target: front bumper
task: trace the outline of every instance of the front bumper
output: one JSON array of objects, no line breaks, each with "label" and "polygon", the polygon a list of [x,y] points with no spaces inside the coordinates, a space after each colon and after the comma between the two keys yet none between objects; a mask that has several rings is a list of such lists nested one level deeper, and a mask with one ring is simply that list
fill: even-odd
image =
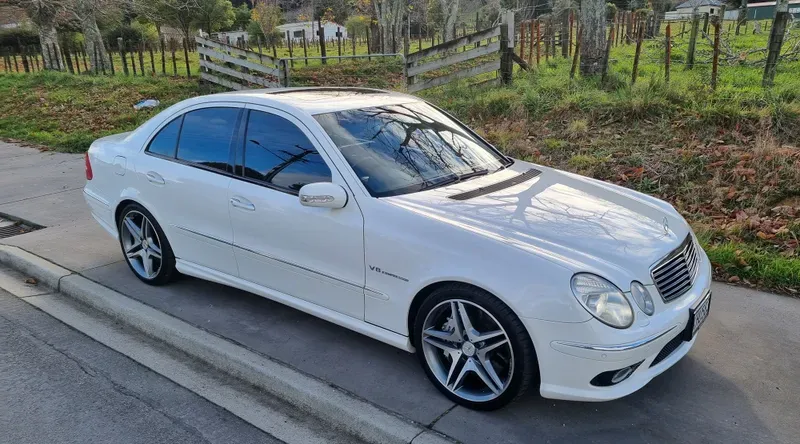
[{"label": "front bumper", "polygon": [[[581,401],[605,401],[620,398],[639,390],[651,380],[672,366],[687,354],[696,341],[696,335],[689,341],[674,339],[683,335],[689,320],[689,311],[710,292],[711,266],[704,253],[697,277],[692,289],[679,298],[668,303],[658,300],[656,315],[649,317],[636,310],[634,326],[624,330],[613,329],[594,319],[581,323],[565,323],[526,318],[524,320],[533,340],[539,362],[541,381],[540,392],[543,397],[548,398]],[[592,385],[590,381],[601,373],[622,369],[639,364],[630,376],[618,384],[607,386]],[[669,345],[665,352],[672,351],[666,357],[662,354],[654,365],[657,355]],[[654,299],[660,299],[654,291]]]}]

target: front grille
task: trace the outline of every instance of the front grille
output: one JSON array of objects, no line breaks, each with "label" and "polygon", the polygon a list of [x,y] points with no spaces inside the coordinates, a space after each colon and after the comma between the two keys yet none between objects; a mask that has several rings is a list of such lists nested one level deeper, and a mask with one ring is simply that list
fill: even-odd
[{"label": "front grille", "polygon": [[658,364],[669,356],[678,349],[683,342],[683,335],[679,334],[674,338],[667,343],[657,355],[649,367],[652,367]]},{"label": "front grille", "polygon": [[697,273],[699,262],[698,252],[691,236],[692,235],[688,235],[685,241],[675,250],[653,267],[651,273],[655,285],[665,302],[671,301],[679,297],[689,290],[693,284]]}]

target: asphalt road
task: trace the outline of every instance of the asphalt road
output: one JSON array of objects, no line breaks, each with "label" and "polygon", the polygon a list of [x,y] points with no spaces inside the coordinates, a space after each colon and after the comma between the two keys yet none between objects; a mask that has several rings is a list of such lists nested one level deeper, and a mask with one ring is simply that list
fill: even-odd
[{"label": "asphalt road", "polygon": [[[80,156],[52,158],[0,143],[0,212],[21,216],[50,228],[0,241],[19,246],[147,304],[322,379],[385,408],[438,430],[466,443],[536,443],[540,442],[655,443],[797,443],[800,436],[800,352],[800,300],[716,283],[711,312],[694,348],[683,360],[635,394],[616,401],[595,404],[546,400],[534,393],[498,412],[473,412],[454,405],[440,395],[426,379],[414,356],[257,296],[187,277],[166,287],[152,288],[137,281],[124,264],[117,243],[103,232],[89,216],[76,187],[83,182]],[[4,156],[13,156],[28,167],[15,170],[15,176],[28,184],[22,188],[2,173]],[[60,180],[36,176],[37,162],[59,162],[64,172],[52,170]]]},{"label": "asphalt road", "polygon": [[194,444],[203,443],[276,443],[280,442],[228,412],[118,353],[109,349],[0,289],[0,420],[0,442],[20,444],[59,443],[144,443]]}]

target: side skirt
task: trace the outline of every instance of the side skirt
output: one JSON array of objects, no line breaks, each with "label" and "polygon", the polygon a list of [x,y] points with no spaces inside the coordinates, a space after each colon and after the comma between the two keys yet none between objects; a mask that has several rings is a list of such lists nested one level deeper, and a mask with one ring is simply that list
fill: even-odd
[{"label": "side skirt", "polygon": [[215,270],[180,259],[176,259],[176,267],[178,271],[184,274],[218,283],[243,290],[269,299],[291,307],[327,321],[359,333],[387,344],[409,352],[414,352],[415,350],[408,337],[393,332],[357,319],[283,293],[253,283]]}]

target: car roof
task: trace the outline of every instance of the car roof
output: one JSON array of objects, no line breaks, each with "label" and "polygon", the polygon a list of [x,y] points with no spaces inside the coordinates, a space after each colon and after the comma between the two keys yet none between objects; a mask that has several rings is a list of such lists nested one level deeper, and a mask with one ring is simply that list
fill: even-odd
[{"label": "car roof", "polygon": [[256,104],[271,105],[284,104],[306,112],[312,115],[321,114],[345,110],[423,101],[421,99],[405,94],[377,89],[350,87],[301,87],[297,88],[282,88],[245,90],[215,94],[215,98],[249,102]]}]

